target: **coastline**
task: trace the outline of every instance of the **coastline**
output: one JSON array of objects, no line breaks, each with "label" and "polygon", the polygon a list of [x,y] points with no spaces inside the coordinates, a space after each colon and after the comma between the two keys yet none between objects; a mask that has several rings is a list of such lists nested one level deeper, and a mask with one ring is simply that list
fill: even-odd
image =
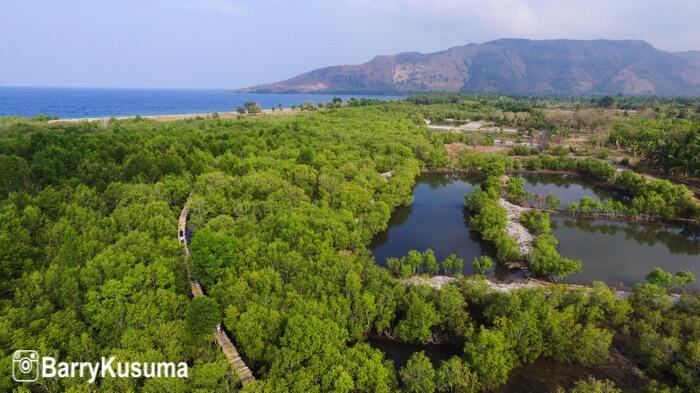
[{"label": "coastline", "polygon": [[[112,119],[119,120],[125,120],[139,118],[157,121],[175,121],[195,118],[200,117],[202,118],[211,117],[215,114],[219,114],[219,118],[228,119],[234,119],[240,116],[249,117],[255,117],[256,115],[249,116],[245,114],[242,115],[234,111],[227,112],[209,112],[197,113],[175,114],[149,115],[110,116],[77,118],[65,118],[46,121],[50,124],[65,123],[92,122],[101,122],[108,121]],[[263,109],[259,115],[290,115],[300,113],[302,110],[287,108],[273,110],[271,109]]]},{"label": "coastline", "polygon": [[285,112],[295,105],[302,105],[308,102],[315,105],[330,102],[337,97],[346,102],[352,99],[373,99],[387,101],[404,99],[405,95],[333,94],[318,93],[300,94],[296,93],[282,94],[235,93],[229,89],[196,89],[149,88],[25,87],[0,87],[0,117],[17,117],[31,119],[40,115],[55,116],[64,121],[99,121],[111,118],[126,119],[140,115],[144,118],[151,118],[169,120],[209,115],[214,112],[225,114],[248,102],[257,102],[261,108],[269,109],[283,107]]}]

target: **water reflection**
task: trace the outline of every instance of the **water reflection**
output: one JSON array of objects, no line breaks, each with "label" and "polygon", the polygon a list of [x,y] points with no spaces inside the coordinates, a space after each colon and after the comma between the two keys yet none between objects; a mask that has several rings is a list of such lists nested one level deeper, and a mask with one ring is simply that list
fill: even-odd
[{"label": "water reflection", "polygon": [[[595,280],[601,280],[610,284],[628,287],[645,280],[645,276],[655,267],[660,267],[668,271],[689,270],[700,278],[700,243],[698,233],[681,227],[576,218],[558,216],[553,218],[553,233],[559,240],[559,252],[568,257],[579,259],[583,262],[583,271],[569,276],[566,282],[587,284]],[[697,282],[691,288],[698,288]]]},{"label": "water reflection", "polygon": [[551,194],[558,196],[561,200],[561,209],[570,203],[579,201],[584,195],[600,201],[608,199],[619,200],[625,200],[624,195],[604,187],[599,186],[591,183],[584,178],[577,175],[540,173],[526,173],[517,175],[525,178],[525,187],[528,192],[544,196]]},{"label": "water reflection", "polygon": [[[559,240],[559,252],[564,256],[579,259],[583,262],[583,271],[569,277],[567,282],[588,284],[595,280],[601,280],[613,285],[631,286],[635,283],[644,281],[645,275],[655,266],[674,272],[681,269],[689,270],[700,277],[700,234],[680,227],[621,222],[596,219],[576,219],[566,216],[554,216],[553,221],[553,233]],[[477,234],[469,230],[468,222],[464,215],[463,202],[466,195],[474,190],[483,178],[477,174],[431,174],[418,177],[412,205],[396,209],[390,221],[389,229],[375,238],[371,247],[378,264],[385,265],[385,258],[405,256],[411,248],[422,251],[432,247],[439,261],[445,258],[453,252],[465,261],[464,274],[472,274],[471,260],[480,255],[494,255],[493,248],[480,240]],[[524,174],[527,190],[544,195],[553,194],[562,199],[562,205],[580,200],[584,194],[598,199],[623,198],[614,192],[588,183],[581,177],[569,175],[545,174]],[[498,268],[495,274],[499,279],[515,278],[502,268]]]},{"label": "water reflection", "polygon": [[659,245],[665,246],[671,255],[700,255],[700,231],[688,228],[658,224],[646,224],[630,222],[621,222],[608,220],[562,217],[553,221],[553,228],[560,224],[564,225],[568,228],[574,228],[589,234],[598,233],[613,236],[624,234],[626,240],[633,240],[638,243],[652,247]]},{"label": "water reflection", "polygon": [[433,249],[438,260],[441,261],[454,253],[465,261],[464,272],[468,274],[474,273],[470,262],[476,257],[482,255],[494,255],[493,248],[480,240],[478,234],[469,230],[464,211],[464,197],[477,187],[482,179],[478,174],[429,174],[418,177],[412,205],[398,208],[392,214],[388,230],[376,236],[371,246],[375,258],[380,265],[386,266],[386,258],[404,256],[412,249],[423,251],[429,248]]},{"label": "water reflection", "polygon": [[[621,222],[598,219],[584,219],[565,216],[553,216],[553,233],[560,241],[559,250],[562,255],[583,260],[583,272],[568,277],[567,282],[588,284],[595,280],[601,280],[614,285],[629,286],[644,280],[644,276],[656,265],[672,272],[682,269],[690,270],[700,278],[700,232],[675,226]],[[384,265],[387,257],[402,257],[411,249],[424,250],[431,247],[440,261],[453,252],[465,260],[465,273],[471,273],[471,260],[478,255],[494,253],[489,245],[480,242],[477,234],[470,231],[464,216],[463,205],[464,196],[476,188],[482,178],[477,175],[432,174],[419,177],[414,192],[413,205],[397,209],[392,216],[388,230],[375,238],[372,249],[378,263]],[[637,388],[638,376],[612,360],[596,367],[562,364],[540,358],[535,363],[513,370],[507,384],[498,389],[498,393],[533,392],[555,392],[558,385],[569,387],[576,381],[591,375],[612,380],[621,387]],[[562,199],[562,206],[579,200],[584,195],[602,200],[610,198],[625,199],[614,192],[586,183],[584,178],[551,174],[525,174],[526,188],[531,192],[542,195],[553,194]],[[435,367],[453,356],[462,356],[463,342],[420,345],[397,343],[384,337],[368,337],[369,344],[382,351],[388,359],[392,360],[397,370],[402,369],[413,352],[424,351]],[[506,273],[501,270],[499,277],[505,277]]]}]

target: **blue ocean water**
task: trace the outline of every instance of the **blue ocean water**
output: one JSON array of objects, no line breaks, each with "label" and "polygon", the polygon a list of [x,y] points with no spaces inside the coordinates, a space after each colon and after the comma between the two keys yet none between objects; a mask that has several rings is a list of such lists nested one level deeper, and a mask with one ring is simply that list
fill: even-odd
[{"label": "blue ocean water", "polygon": [[310,101],[315,104],[329,102],[334,97],[340,97],[345,101],[352,97],[361,98],[398,99],[403,97],[397,96],[344,95],[308,94],[258,94],[236,93],[225,90],[185,89],[125,89],[103,88],[46,88],[24,87],[0,87],[0,116],[16,116],[33,117],[39,114],[45,114],[65,118],[148,115],[185,114],[233,111],[237,106],[241,106],[248,101],[255,101],[265,109],[279,106],[288,107]]}]

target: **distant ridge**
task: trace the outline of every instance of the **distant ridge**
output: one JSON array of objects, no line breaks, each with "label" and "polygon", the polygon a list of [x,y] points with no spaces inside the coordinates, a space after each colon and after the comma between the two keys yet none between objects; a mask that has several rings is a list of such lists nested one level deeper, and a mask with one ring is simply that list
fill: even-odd
[{"label": "distant ridge", "polygon": [[585,95],[681,95],[700,96],[700,51],[670,52],[657,49],[645,41],[633,40],[548,40],[501,39],[479,44],[468,44],[429,54],[410,52],[387,56],[378,56],[364,64],[335,66],[317,69],[280,82],[260,85],[236,90],[240,92],[271,93],[401,93],[441,91],[488,92],[522,95],[580,96]]}]

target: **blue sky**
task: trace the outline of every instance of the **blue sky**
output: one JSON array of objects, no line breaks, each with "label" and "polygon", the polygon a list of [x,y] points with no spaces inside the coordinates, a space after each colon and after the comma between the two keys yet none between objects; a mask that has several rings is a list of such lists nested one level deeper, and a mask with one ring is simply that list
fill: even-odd
[{"label": "blue sky", "polygon": [[362,63],[376,55],[410,51],[432,52],[463,44],[508,37],[540,39],[549,38],[590,39],[594,38],[643,39],[662,49],[676,51],[700,48],[700,0],[585,0],[554,1],[546,0],[263,0],[253,1],[231,0],[0,0],[0,86],[231,88],[281,80],[312,69],[329,65]]}]

